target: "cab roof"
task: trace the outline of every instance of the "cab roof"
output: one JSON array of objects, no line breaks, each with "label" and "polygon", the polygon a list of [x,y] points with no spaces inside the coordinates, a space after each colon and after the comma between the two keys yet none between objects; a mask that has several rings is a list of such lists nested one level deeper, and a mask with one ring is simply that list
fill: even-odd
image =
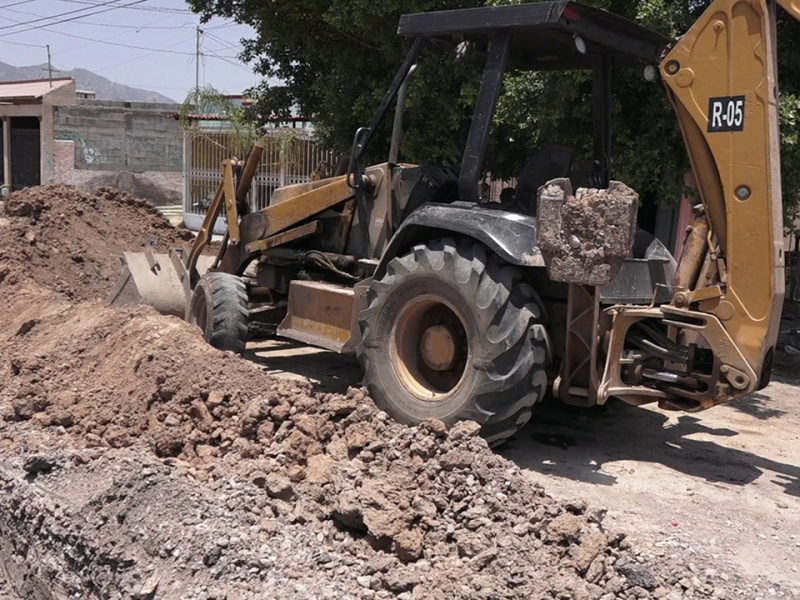
[{"label": "cab roof", "polygon": [[[575,2],[559,1],[409,14],[401,17],[398,32],[402,36],[424,38],[452,43],[467,41],[484,48],[498,33],[508,32],[511,39],[510,60],[511,66],[525,70],[561,70],[591,68],[598,54],[607,57],[614,66],[633,67],[659,63],[664,50],[673,40],[615,14]],[[582,38],[586,46],[586,55],[577,50],[576,37]]]}]

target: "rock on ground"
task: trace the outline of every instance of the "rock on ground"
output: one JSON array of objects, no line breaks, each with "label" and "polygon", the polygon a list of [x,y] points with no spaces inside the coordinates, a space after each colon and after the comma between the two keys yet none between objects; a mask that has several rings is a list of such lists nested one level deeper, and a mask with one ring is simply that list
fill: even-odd
[{"label": "rock on ground", "polygon": [[[681,561],[641,562],[622,534],[603,530],[603,511],[554,499],[524,479],[516,466],[490,451],[471,422],[446,430],[436,420],[411,428],[393,422],[358,388],[345,395],[314,395],[307,384],[275,379],[239,357],[209,348],[188,324],[143,307],[116,309],[97,303],[74,303],[31,282],[14,285],[0,284],[6,326],[0,334],[0,416],[5,422],[0,438],[1,480],[8,501],[0,511],[6,561],[19,576],[9,579],[23,597],[33,585],[91,596],[147,597],[147,588],[158,598],[260,597],[274,591],[283,597],[542,598],[687,598],[716,589],[715,582],[687,578]],[[31,549],[47,561],[28,562]]]}]

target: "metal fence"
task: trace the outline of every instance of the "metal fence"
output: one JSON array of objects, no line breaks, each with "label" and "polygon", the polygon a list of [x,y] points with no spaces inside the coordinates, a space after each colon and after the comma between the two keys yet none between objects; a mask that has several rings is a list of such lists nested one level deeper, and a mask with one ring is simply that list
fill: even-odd
[{"label": "metal fence", "polygon": [[[278,128],[269,130],[263,139],[265,150],[253,181],[249,198],[252,209],[259,210],[268,206],[274,190],[283,186],[310,181],[312,172],[324,162],[329,166],[335,166],[335,155],[321,147],[313,138],[311,131],[292,128]],[[221,168],[223,160],[235,157],[245,159],[251,144],[242,142],[223,126],[191,136],[187,135],[184,140],[184,193],[183,208],[185,225],[191,229],[199,229],[221,179]],[[216,233],[224,233],[224,221],[219,219],[215,228]]]},{"label": "metal fence", "polygon": [[[269,129],[264,139],[265,150],[252,184],[249,198],[252,210],[260,210],[268,206],[273,192],[279,187],[310,181],[312,172],[324,162],[330,169],[336,166],[337,157],[320,146],[313,138],[311,129],[286,128]],[[185,225],[191,229],[199,229],[215,194],[221,178],[221,168],[223,160],[234,157],[244,159],[250,147],[249,143],[243,143],[225,127],[224,121],[210,124],[201,133],[184,137],[184,163],[185,183],[183,209]],[[482,196],[491,202],[499,202],[502,189],[516,186],[516,180],[495,180],[489,175],[482,182]],[[224,219],[219,218],[215,227],[215,233],[223,233],[225,229]]]},{"label": "metal fence", "polygon": [[501,201],[501,194],[504,189],[509,188],[515,188],[517,184],[517,180],[516,178],[504,180],[492,178],[491,174],[487,174],[482,183],[482,196],[484,202],[497,203]]},{"label": "metal fence", "polygon": [[[272,193],[276,189],[283,186],[306,182],[310,180],[312,172],[324,162],[329,167],[335,166],[335,157],[331,152],[320,147],[308,133],[294,134],[284,132],[283,136],[268,137],[263,159],[255,175],[251,195],[251,202],[254,209],[259,210],[269,205]],[[287,130],[292,133],[297,130]]]}]

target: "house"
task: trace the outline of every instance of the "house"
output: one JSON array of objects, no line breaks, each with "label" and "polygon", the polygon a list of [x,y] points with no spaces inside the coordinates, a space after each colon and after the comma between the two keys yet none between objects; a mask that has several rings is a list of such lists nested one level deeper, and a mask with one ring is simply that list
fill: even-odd
[{"label": "house", "polygon": [[72,78],[60,79],[0,83],[0,115],[3,127],[2,144],[3,156],[2,189],[5,193],[32,185],[58,183],[70,184],[91,192],[101,186],[113,186],[159,205],[180,204],[183,190],[183,149],[181,129],[171,116],[177,105],[96,100],[93,92],[85,90],[78,91]]},{"label": "house", "polygon": [[56,107],[75,106],[77,99],[74,79],[69,78],[61,79],[8,82],[0,83],[0,119],[2,123],[2,134],[0,144],[2,149],[3,165],[0,182],[3,194],[28,186],[51,182],[55,179],[55,141],[53,124]]}]

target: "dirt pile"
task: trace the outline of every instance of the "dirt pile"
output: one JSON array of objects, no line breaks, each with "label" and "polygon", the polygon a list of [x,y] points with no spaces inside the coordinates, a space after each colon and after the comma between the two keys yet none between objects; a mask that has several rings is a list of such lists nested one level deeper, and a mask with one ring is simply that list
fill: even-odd
[{"label": "dirt pile", "polygon": [[[120,597],[196,598],[267,597],[612,599],[617,598],[742,598],[711,574],[675,560],[638,555],[621,535],[602,530],[603,511],[590,509],[580,502],[558,502],[525,480],[516,466],[490,451],[472,423],[447,430],[436,420],[411,429],[393,422],[358,389],[343,395],[313,396],[308,385],[270,377],[239,357],[211,349],[186,323],[143,308],[115,310],[98,303],[74,303],[30,283],[17,288],[0,283],[0,298],[7,308],[6,325],[0,334],[0,417],[6,422],[0,437],[0,454],[9,460],[1,482],[13,508],[0,513],[19,575],[13,579],[89,597],[119,590]],[[31,574],[23,557],[32,545],[40,556],[62,556],[68,543],[76,555]]]},{"label": "dirt pile", "polygon": [[75,300],[105,297],[119,274],[121,251],[149,247],[161,251],[184,244],[193,237],[190,231],[175,229],[159,211],[148,202],[110,188],[100,188],[92,195],[70,186],[52,185],[28,188],[10,195],[0,210],[0,280],[8,278],[13,282],[21,276],[30,278]]}]

